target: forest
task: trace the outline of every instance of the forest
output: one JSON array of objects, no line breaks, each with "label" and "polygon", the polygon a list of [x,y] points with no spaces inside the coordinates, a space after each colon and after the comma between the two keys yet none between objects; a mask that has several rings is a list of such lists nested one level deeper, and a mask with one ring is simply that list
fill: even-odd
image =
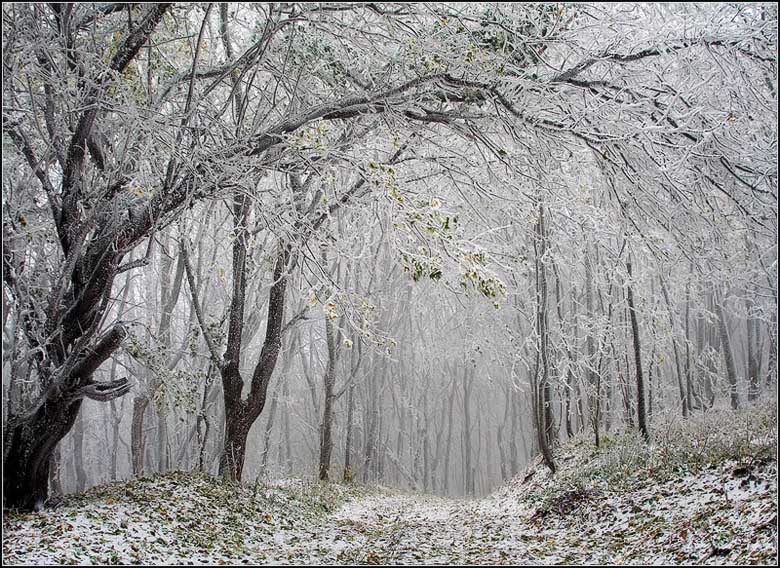
[{"label": "forest", "polygon": [[[310,523],[321,542],[286,541],[284,558],[264,555],[214,529],[210,542],[178,554],[114,548],[89,563],[225,562],[404,563],[691,562],[777,562],[777,5],[773,3],[12,3],[3,3],[2,334],[3,487],[4,561],[83,563],[79,546],[45,557],[35,519],[81,510],[73,535],[91,518],[85,495],[109,504],[136,495],[135,505],[218,500],[226,519],[258,515],[270,547],[284,526]],[[580,547],[530,550],[506,518],[522,518],[560,541],[578,531],[573,515],[606,507],[606,494],[646,468],[658,477],[631,489],[633,497],[671,479],[709,488],[719,470],[750,496],[734,512],[732,540],[692,552],[645,551],[582,557]],[[484,530],[491,546],[447,556],[399,548],[402,532],[437,522],[472,535]],[[388,531],[383,515],[404,526],[372,541],[361,532],[342,551],[327,540],[334,510],[339,521]],[[761,535],[763,545],[735,544],[748,533]],[[610,487],[593,480],[597,462]],[[489,531],[479,523],[487,518],[504,519]],[[208,533],[200,524],[184,540]],[[517,505],[538,488],[539,500]]]}]

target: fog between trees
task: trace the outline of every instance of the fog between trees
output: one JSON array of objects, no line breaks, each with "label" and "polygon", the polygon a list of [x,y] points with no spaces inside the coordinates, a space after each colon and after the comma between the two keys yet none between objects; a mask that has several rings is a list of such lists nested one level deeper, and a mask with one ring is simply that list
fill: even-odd
[{"label": "fog between trees", "polygon": [[174,469],[198,469],[233,479],[304,477],[377,483],[448,495],[484,495],[540,454],[555,469],[550,446],[585,431],[599,444],[612,431],[634,427],[653,440],[655,415],[689,416],[723,404],[738,407],[777,392],[777,7],[769,4],[238,4],[3,4],[3,354],[4,506],[32,510],[52,496],[102,482]]}]

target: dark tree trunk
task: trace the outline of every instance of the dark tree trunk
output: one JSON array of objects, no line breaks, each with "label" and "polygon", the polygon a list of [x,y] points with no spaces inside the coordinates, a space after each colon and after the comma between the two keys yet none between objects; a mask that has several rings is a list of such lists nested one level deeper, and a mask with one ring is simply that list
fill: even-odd
[{"label": "dark tree trunk", "polygon": [[319,477],[320,481],[328,481],[333,443],[332,437],[333,419],[333,410],[335,399],[336,367],[338,360],[337,344],[338,340],[330,317],[326,316],[325,321],[326,339],[328,355],[328,360],[324,380],[324,401],[320,440]]},{"label": "dark tree trunk", "polygon": [[348,386],[347,397],[347,416],[345,438],[345,456],[343,478],[344,482],[351,482],[353,479],[352,462],[354,415],[354,394],[355,384],[353,379]]},{"label": "dark tree trunk", "polygon": [[[3,499],[6,508],[30,511],[44,507],[47,498],[51,457],[56,446],[72,428],[85,396],[101,401],[106,401],[126,394],[130,387],[126,379],[101,383],[92,382],[92,377],[96,369],[115,351],[128,333],[123,326],[118,325],[102,337],[74,363],[60,373],[70,371],[67,376],[60,376],[51,381],[47,389],[40,397],[36,408],[26,414],[9,417],[4,433]],[[59,353],[51,353],[53,358]]]},{"label": "dark tree trunk", "polygon": [[[569,364],[567,370],[565,390],[566,392],[565,415],[566,422],[565,425],[568,439],[574,437],[574,430],[572,416],[574,412],[572,409],[572,399],[575,394],[575,384],[574,369],[577,363],[577,348],[578,326],[576,291],[572,289],[572,300],[571,304],[573,324],[573,340],[571,345],[567,346],[567,352],[569,359]],[[559,317],[560,321],[563,328],[563,320]]]},{"label": "dark tree trunk", "polygon": [[776,311],[771,314],[767,332],[770,345],[769,346],[769,355],[765,385],[767,388],[771,388],[772,386],[777,384],[777,362],[778,358],[777,339],[777,314]]},{"label": "dark tree trunk", "polygon": [[[122,180],[113,188],[91,187],[92,169],[87,167],[87,147],[94,148],[94,127],[104,98],[114,77],[124,71],[150,36],[170,6],[161,4],[151,7],[117,47],[108,67],[92,81],[87,81],[80,98],[82,111],[72,117],[73,133],[69,140],[61,145],[61,184],[58,192],[46,173],[39,168],[34,151],[16,128],[7,131],[16,145],[23,149],[30,165],[48,194],[63,261],[59,269],[64,277],[51,286],[46,303],[46,322],[25,322],[25,326],[43,324],[36,332],[26,333],[33,351],[40,384],[40,395],[29,410],[10,415],[4,433],[3,494],[5,507],[29,510],[42,507],[47,499],[50,462],[55,447],[72,428],[84,396],[105,402],[128,393],[129,385],[126,379],[101,384],[93,381],[93,373],[117,348],[128,332],[119,322],[105,335],[93,343],[108,305],[113,283],[125,255],[147,235],[154,223],[152,208],[135,219],[120,218],[117,196],[125,186]],[[7,270],[16,263],[3,247],[3,277],[10,290],[17,291],[17,269]],[[48,338],[46,344],[38,344],[34,338],[41,332]],[[95,159],[95,168],[102,169],[103,159]],[[58,18],[58,8],[52,7],[54,20]],[[24,299],[14,298],[21,305]],[[89,220],[83,213],[90,211]],[[70,42],[71,36],[61,38]]]},{"label": "dark tree trunk", "polygon": [[639,428],[645,440],[649,441],[650,437],[647,425],[647,421],[645,407],[645,401],[644,384],[642,371],[641,348],[640,335],[637,315],[633,295],[633,286],[632,280],[631,261],[626,264],[628,274],[627,297],[633,337],[634,354],[636,373],[637,395],[637,412]]},{"label": "dark tree trunk", "polygon": [[551,394],[549,380],[550,365],[549,360],[549,336],[547,310],[548,304],[546,270],[544,259],[546,251],[546,235],[543,206],[540,202],[534,245],[535,251],[537,286],[536,285],[537,310],[538,358],[537,371],[538,380],[535,385],[535,412],[537,437],[540,449],[545,463],[550,470],[554,474],[556,470],[550,446],[552,442],[553,424],[551,404]]},{"label": "dark tree trunk", "polygon": [[684,321],[685,351],[685,376],[687,396],[689,403],[689,409],[697,408],[701,410],[704,409],[704,404],[699,393],[695,388],[693,382],[693,373],[691,357],[691,347],[693,340],[691,336],[690,322],[691,320],[690,312],[691,304],[691,287],[693,271],[693,266],[691,262],[691,268],[689,276],[686,283],[686,297]]},{"label": "dark tree trunk", "polygon": [[[249,395],[246,400],[242,399],[244,381],[239,370],[240,366],[246,290],[246,268],[248,235],[247,222],[249,203],[247,196],[239,196],[234,199],[233,206],[235,237],[233,245],[233,291],[231,300],[228,335],[224,361],[219,360],[214,348],[209,340],[209,346],[212,356],[221,372],[225,413],[225,430],[223,451],[220,462],[220,475],[229,481],[240,482],[242,477],[247,437],[251,427],[265,406],[267,391],[281,348],[286,287],[290,256],[289,247],[280,242],[273,274],[273,283],[270,289],[265,339],[251,379]],[[189,262],[185,262],[185,269],[190,280]]]},{"label": "dark tree trunk", "polygon": [[9,451],[4,460],[3,495],[5,508],[29,511],[42,509],[48,498],[48,489],[51,459],[56,446],[72,428],[81,406],[81,400],[68,403],[61,398],[55,398],[51,401],[45,400],[41,406],[28,416],[10,419],[5,431],[5,444]]},{"label": "dark tree trunk", "polygon": [[[716,330],[717,326],[713,326],[704,318],[699,318],[697,328],[697,351],[700,357],[707,347],[717,351],[719,347],[719,340],[716,336]],[[713,377],[717,371],[717,367],[712,359],[708,356],[704,368],[700,368],[699,373],[704,395],[704,402],[707,409],[713,406],[715,399],[715,391]],[[704,295],[707,310],[711,311],[715,310],[714,303],[714,298],[711,291],[706,291]]]},{"label": "dark tree trunk", "polygon": [[222,456],[220,462],[220,475],[229,481],[240,482],[245,459],[247,438],[251,425],[246,414],[245,405],[238,408],[234,407],[226,411],[225,424],[225,438]]}]

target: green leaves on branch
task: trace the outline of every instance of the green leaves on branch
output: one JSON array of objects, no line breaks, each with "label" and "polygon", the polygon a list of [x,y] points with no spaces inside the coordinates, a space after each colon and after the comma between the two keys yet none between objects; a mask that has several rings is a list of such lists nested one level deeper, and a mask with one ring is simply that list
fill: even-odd
[{"label": "green leaves on branch", "polygon": [[[152,400],[158,409],[162,409],[169,405],[186,409],[190,412],[195,412],[197,408],[199,387],[207,379],[203,370],[190,371],[182,368],[171,368],[172,352],[161,342],[152,336],[147,344],[134,334],[130,334],[127,351],[134,359],[152,374],[152,384],[148,385]],[[194,354],[194,350],[197,346],[197,337],[198,329],[194,328],[193,332],[189,334],[185,343]],[[213,322],[207,325],[213,337],[219,334],[219,322]],[[220,338],[214,340],[221,345]]]},{"label": "green leaves on branch", "polygon": [[438,281],[442,276],[441,259],[438,257],[431,258],[420,255],[415,255],[405,252],[401,252],[403,270],[411,275],[412,279],[416,282],[420,281],[422,278],[427,277],[434,281]]},{"label": "green leaves on branch", "polygon": [[495,299],[506,293],[506,289],[505,285],[494,273],[483,268],[472,268],[467,270],[461,275],[460,284],[461,288],[465,291],[475,290],[485,297],[491,299]]}]

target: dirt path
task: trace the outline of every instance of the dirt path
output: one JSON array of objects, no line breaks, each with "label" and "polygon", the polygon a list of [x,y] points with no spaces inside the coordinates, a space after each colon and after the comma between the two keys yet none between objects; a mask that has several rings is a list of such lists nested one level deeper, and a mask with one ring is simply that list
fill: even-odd
[{"label": "dirt path", "polygon": [[777,471],[775,461],[748,470],[735,461],[699,472],[621,492],[598,486],[585,490],[569,487],[545,498],[526,483],[511,483],[484,499],[454,499],[398,493],[384,488],[363,489],[295,483],[280,483],[241,489],[201,476],[174,474],[113,484],[70,498],[67,505],[37,513],[4,517],[3,559],[6,563],[27,565],[76,564],[285,564],[308,565],[349,564],[672,564],[776,564],[777,550]]},{"label": "dirt path", "polygon": [[278,557],[280,561],[296,562],[307,560],[319,563],[456,564],[526,564],[534,557],[522,541],[530,539],[530,532],[521,528],[528,523],[530,512],[511,505],[491,500],[460,500],[439,498],[428,496],[386,495],[369,497],[347,504],[312,529],[309,540],[301,541],[299,533],[283,532],[277,536],[276,543],[283,553]]},{"label": "dirt path", "polygon": [[268,551],[268,558],[278,562],[329,564],[499,564],[527,565],[550,564],[673,564],[772,563],[777,553],[777,517],[776,466],[772,463],[754,470],[750,478],[733,477],[733,463],[716,469],[649,486],[626,494],[597,489],[565,492],[549,513],[540,517],[535,506],[519,499],[520,489],[500,492],[483,499],[448,499],[422,495],[380,494],[354,500],[303,530],[305,537],[285,530],[274,535],[276,549]]}]

